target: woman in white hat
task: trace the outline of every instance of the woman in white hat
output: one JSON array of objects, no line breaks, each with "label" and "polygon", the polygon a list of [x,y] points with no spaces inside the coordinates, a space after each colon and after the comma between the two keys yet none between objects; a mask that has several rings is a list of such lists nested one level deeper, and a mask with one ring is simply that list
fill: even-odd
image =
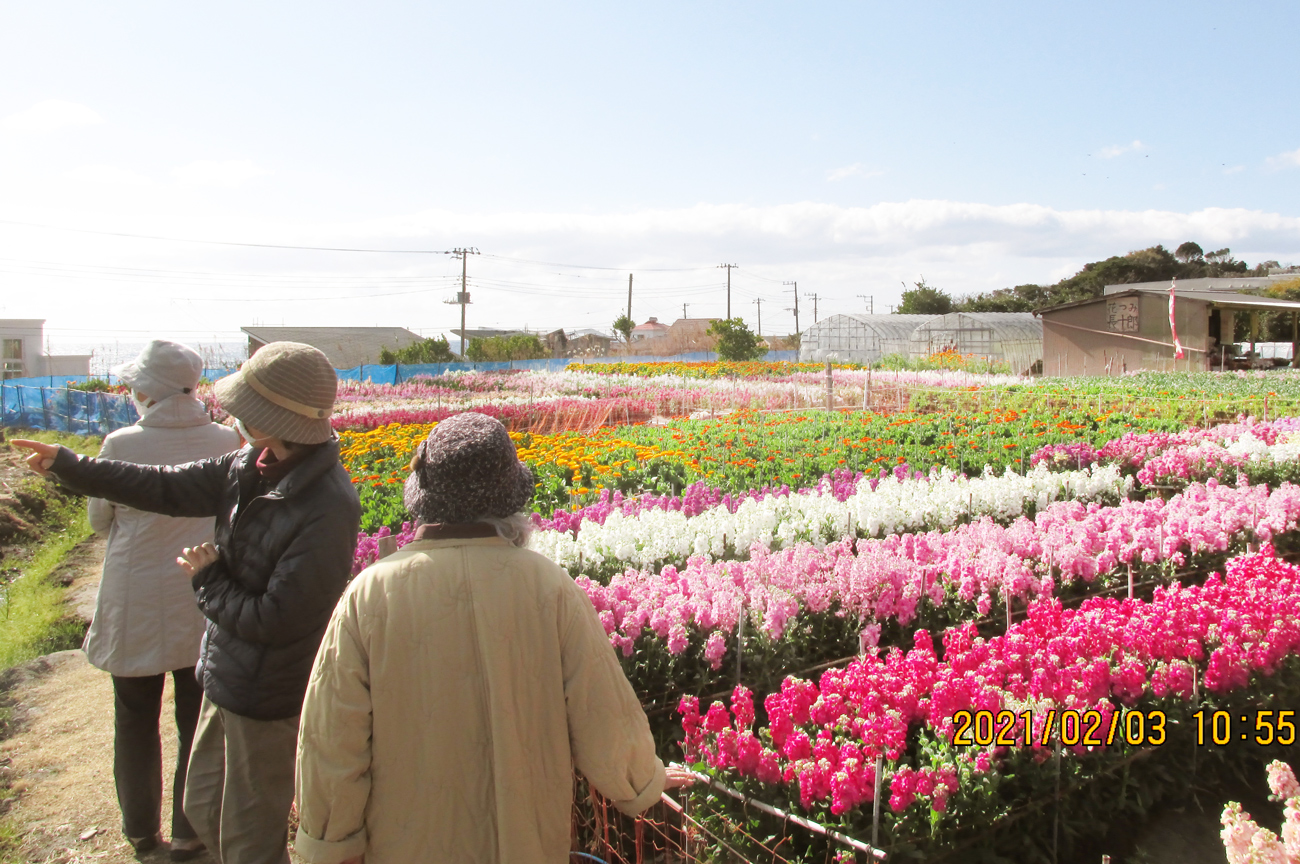
[{"label": "woman in white hat", "polygon": [[[177,550],[213,541],[213,520],[172,517],[116,505],[95,497],[88,504],[91,528],[108,538],[96,609],[84,646],[89,663],[111,674],[115,697],[114,775],[126,838],[139,853],[147,852],[160,843],[162,765],[159,723],[165,677],[173,678],[178,746],[171,819],[171,857],[177,861],[195,857],[203,846],[182,810],[187,764],[203,694],[194,674],[205,621],[176,557]],[[148,465],[178,465],[224,454],[240,448],[240,438],[234,429],[212,422],[203,403],[192,394],[202,374],[202,360],[196,351],[180,343],[155,339],[132,361],[112,370],[130,388],[140,416],[138,423],[107,435],[99,458]]]},{"label": "woman in white hat", "polygon": [[74,491],[169,515],[215,518],[215,543],[185,548],[180,563],[188,572],[198,605],[207,620],[197,670],[205,694],[188,768],[184,811],[200,837],[221,864],[288,864],[287,823],[292,803],[298,720],[314,657],[334,606],[350,579],[360,517],[359,499],[339,458],[339,445],[329,421],[336,393],[337,375],[323,353],[309,345],[278,341],[264,346],[236,373],[217,382],[213,390],[219,402],[234,418],[249,446],[228,455],[176,467],[150,467],[79,457],[69,449],[17,439],[11,443],[34,451],[27,463],[40,473],[52,474]]}]

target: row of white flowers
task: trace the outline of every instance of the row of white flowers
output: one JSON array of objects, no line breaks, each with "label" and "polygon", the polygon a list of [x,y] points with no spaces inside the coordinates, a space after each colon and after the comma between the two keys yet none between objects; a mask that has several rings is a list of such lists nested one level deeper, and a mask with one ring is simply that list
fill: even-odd
[{"label": "row of white flowers", "polygon": [[744,556],[755,542],[770,550],[801,541],[822,545],[849,536],[882,536],[901,532],[949,529],[963,520],[989,516],[1004,522],[1060,499],[1096,500],[1124,498],[1133,487],[1133,477],[1122,477],[1116,465],[1053,473],[1041,465],[1023,476],[1009,471],[998,477],[990,468],[980,477],[968,478],[943,468],[927,478],[898,479],[889,475],[873,488],[867,479],[860,480],[856,491],[842,502],[826,491],[745,500],[734,513],[720,505],[690,518],[679,511],[647,510],[631,517],[612,512],[602,524],[584,522],[577,534],[554,530],[535,531],[529,546],[564,567],[600,568],[611,563],[621,567],[654,568],[697,554],[711,557]]}]

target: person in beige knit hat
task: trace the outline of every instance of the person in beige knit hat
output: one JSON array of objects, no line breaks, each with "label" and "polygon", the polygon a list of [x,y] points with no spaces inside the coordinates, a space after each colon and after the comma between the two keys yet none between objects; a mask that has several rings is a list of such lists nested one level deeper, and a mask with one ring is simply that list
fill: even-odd
[{"label": "person in beige knit hat", "polygon": [[211,853],[221,864],[287,864],[287,822],[294,791],[295,752],[301,707],[315,655],[333,610],[349,580],[360,517],[359,499],[339,458],[339,446],[330,422],[337,384],[336,374],[324,354],[309,345],[282,341],[261,347],[237,372],[216,383],[216,399],[234,418],[247,446],[231,454],[175,467],[136,465],[80,457],[65,448],[28,441],[12,442],[35,452],[27,462],[41,474],[51,474],[73,490],[135,508],[174,516],[215,517],[215,543],[176,550],[207,622],[196,671],[205,694],[188,768],[183,811]]}]

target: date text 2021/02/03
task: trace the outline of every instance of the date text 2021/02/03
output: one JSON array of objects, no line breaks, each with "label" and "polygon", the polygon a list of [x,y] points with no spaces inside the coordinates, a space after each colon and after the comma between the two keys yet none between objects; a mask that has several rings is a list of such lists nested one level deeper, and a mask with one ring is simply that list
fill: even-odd
[{"label": "date text 2021/02/03", "polygon": [[[954,731],[952,742],[954,746],[1020,746],[1029,740],[1046,747],[1056,742],[1066,746],[1107,747],[1120,740],[1131,746],[1160,746],[1168,741],[1168,722],[1164,711],[1113,710],[1106,717],[1100,710],[1050,709],[1039,714],[1041,725],[1036,725],[1033,711],[957,711],[953,716]],[[1209,712],[1202,710],[1193,714],[1197,746],[1225,746],[1234,741],[1253,742],[1262,746],[1277,744],[1289,746],[1296,742],[1296,710],[1259,710],[1248,714],[1234,715],[1226,711]]]}]

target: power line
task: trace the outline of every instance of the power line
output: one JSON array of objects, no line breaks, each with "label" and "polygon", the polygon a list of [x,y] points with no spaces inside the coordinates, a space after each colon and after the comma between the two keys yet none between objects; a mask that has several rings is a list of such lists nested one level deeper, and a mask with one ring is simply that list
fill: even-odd
[{"label": "power line", "polygon": [[[612,267],[589,265],[565,264],[491,254],[484,254],[484,258],[554,267],[622,272],[626,272],[629,267]],[[637,272],[687,272],[710,269],[706,267],[676,268],[630,268]]]},{"label": "power line", "polygon": [[298,250],[361,253],[454,255],[451,250],[406,250],[336,247],[294,245],[208,240],[92,230],[0,219],[0,224],[5,224],[94,235],[211,245]]},{"label": "power line", "polygon": [[95,271],[102,271],[116,275],[140,274],[150,278],[202,277],[225,278],[251,278],[277,280],[348,280],[365,279],[399,281],[407,281],[430,278],[423,276],[367,274],[272,274],[231,271],[204,271],[125,267],[110,265],[66,263],[5,258],[0,258],[0,267],[6,264],[40,270],[44,269],[73,272],[83,272],[89,275],[95,275]]}]

